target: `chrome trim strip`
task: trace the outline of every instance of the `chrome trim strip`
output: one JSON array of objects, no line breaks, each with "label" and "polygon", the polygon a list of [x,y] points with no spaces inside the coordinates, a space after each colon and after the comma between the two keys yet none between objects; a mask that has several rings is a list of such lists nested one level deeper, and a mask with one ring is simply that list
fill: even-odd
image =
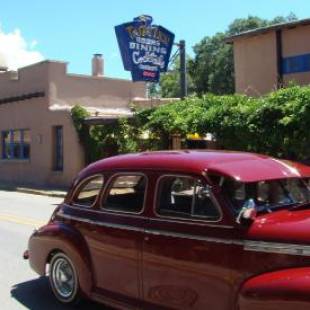
[{"label": "chrome trim strip", "polygon": [[146,233],[153,235],[162,236],[173,237],[187,239],[202,241],[225,244],[241,245],[245,242],[239,240],[233,239],[225,239],[212,237],[208,237],[196,235],[179,233],[166,231],[149,229],[146,229],[145,232]]},{"label": "chrome trim strip", "polygon": [[71,220],[75,220],[81,222],[83,222],[89,224],[96,225],[104,227],[111,228],[123,229],[132,231],[143,232],[144,230],[145,229],[129,225],[120,224],[116,224],[103,222],[92,220],[70,215],[57,213],[57,215],[63,218]]},{"label": "chrome trim strip", "polygon": [[[86,211],[84,212],[89,212],[97,214],[101,214],[114,215],[120,216],[125,217],[123,216],[129,217],[143,219],[149,219],[149,218],[140,214],[132,213],[123,213],[109,212],[102,209],[93,209],[95,208],[90,209],[88,208],[82,207],[75,205],[72,206],[72,205],[65,204],[66,208],[69,208],[76,211],[77,210]],[[81,219],[83,219],[82,217]]]},{"label": "chrome trim strip", "polygon": [[216,222],[215,221],[213,225],[212,222],[194,221],[190,221],[186,219],[178,218],[178,220],[171,217],[168,218],[164,217],[160,217],[158,218],[151,218],[151,221],[163,222],[174,223],[178,223],[187,225],[191,225],[207,227],[224,228],[230,229],[234,229],[236,227],[229,225],[216,224]]},{"label": "chrome trim strip", "polygon": [[243,240],[233,239],[227,239],[212,237],[208,237],[190,234],[186,234],[180,233],[161,230],[151,229],[145,229],[129,225],[108,223],[82,218],[81,217],[68,215],[58,211],[57,215],[65,219],[74,220],[100,226],[111,228],[122,229],[139,232],[144,232],[147,234],[158,236],[163,236],[187,239],[210,242],[215,243],[233,245],[242,246],[245,251],[255,252],[270,253],[289,255],[306,256],[310,256],[310,245],[297,244],[285,243],[269,242],[261,241]]},{"label": "chrome trim strip", "polygon": [[309,256],[310,256],[310,245],[297,244],[272,242],[258,241],[245,240],[244,243],[244,250],[247,251],[263,252],[268,253],[286,254],[290,255]]},{"label": "chrome trim strip", "polygon": [[145,229],[129,225],[121,224],[116,224],[98,221],[88,219],[70,215],[64,214],[58,211],[57,215],[63,218],[71,220],[75,220],[80,222],[84,222],[90,224],[97,225],[105,227],[129,230],[143,232],[154,235],[172,237],[187,239],[212,242],[227,244],[243,245],[243,241],[236,240],[232,239],[227,239],[208,237],[201,236],[197,235],[178,233],[167,231],[151,229]]}]

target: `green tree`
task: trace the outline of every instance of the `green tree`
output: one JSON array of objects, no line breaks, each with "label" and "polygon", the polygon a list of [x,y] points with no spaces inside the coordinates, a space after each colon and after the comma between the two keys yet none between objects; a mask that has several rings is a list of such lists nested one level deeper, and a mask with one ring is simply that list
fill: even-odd
[{"label": "green tree", "polygon": [[156,98],[161,96],[161,92],[160,87],[158,83],[154,83],[152,82],[147,84],[149,96],[154,98],[154,97]]},{"label": "green tree", "polygon": [[[159,87],[160,91],[160,95],[165,98],[176,98],[180,97],[180,62],[178,58],[176,58],[170,66],[170,70],[166,73],[161,75]],[[191,77],[188,73],[187,76],[187,80],[188,92],[189,94],[193,94],[194,90],[193,82]],[[189,59],[189,57],[187,54],[187,59]]]},{"label": "green tree", "polygon": [[162,75],[160,79],[160,93],[162,97],[167,98],[175,98],[180,97],[180,90],[179,73],[178,69],[174,69],[173,71],[170,71]]},{"label": "green tree", "polygon": [[194,86],[194,90],[200,95],[204,93],[210,92],[215,94],[234,93],[233,58],[232,47],[224,42],[225,34],[223,33],[218,33],[212,37],[206,37],[198,44],[194,46],[195,59],[189,61],[188,67],[189,73],[192,78]]},{"label": "green tree", "polygon": [[234,35],[245,31],[280,23],[296,20],[298,18],[292,13],[286,17],[279,16],[270,21],[254,16],[250,16],[246,18],[235,19],[229,26],[226,32],[222,33],[218,33],[211,37],[204,37],[199,43],[194,46],[194,58],[190,60],[188,65],[189,69],[189,73],[193,81],[194,86],[193,90],[200,95],[209,92],[216,94],[229,94],[234,92],[234,81],[233,58],[233,47],[224,41],[225,37]]}]

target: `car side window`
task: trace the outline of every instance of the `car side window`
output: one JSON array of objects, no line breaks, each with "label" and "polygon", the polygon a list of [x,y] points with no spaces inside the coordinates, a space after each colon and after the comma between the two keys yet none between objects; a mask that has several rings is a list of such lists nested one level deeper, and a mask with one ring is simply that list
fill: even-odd
[{"label": "car side window", "polygon": [[196,178],[184,176],[165,176],[159,179],[157,198],[157,213],[164,216],[173,217],[194,219],[197,218],[201,218],[212,221],[216,221],[220,219],[221,214],[218,208],[215,204],[211,196],[210,190],[200,180]]},{"label": "car side window", "polygon": [[81,206],[90,207],[94,204],[99,194],[101,189],[103,186],[103,176],[101,175],[96,175],[96,176],[88,178],[87,180],[82,183],[78,189],[77,193],[74,196],[73,200],[73,204],[76,204]]},{"label": "car side window", "polygon": [[127,212],[132,213],[140,213],[143,208],[146,189],[146,177],[142,175],[127,174],[125,175],[120,175],[112,179],[111,185],[108,190],[105,201],[103,203],[103,208],[108,210],[115,211]]}]

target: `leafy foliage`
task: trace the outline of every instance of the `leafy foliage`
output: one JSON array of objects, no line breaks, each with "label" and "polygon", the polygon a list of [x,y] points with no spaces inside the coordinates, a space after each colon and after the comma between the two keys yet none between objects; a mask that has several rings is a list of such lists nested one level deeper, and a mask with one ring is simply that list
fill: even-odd
[{"label": "leafy foliage", "polygon": [[[254,98],[243,95],[227,95],[221,96],[210,94],[199,97],[193,97],[154,108],[137,111],[132,119],[121,119],[112,124],[92,126],[86,133],[83,117],[88,117],[81,107],[77,106],[72,109],[72,116],[81,140],[88,151],[93,153],[89,161],[115,154],[148,150],[168,149],[171,135],[180,134],[184,142],[188,133],[197,133],[204,135],[211,133],[215,136],[219,148],[264,153],[278,157],[299,160],[310,159],[310,132],[309,128],[310,120],[310,87],[292,86],[277,91],[260,98]],[[147,135],[147,139],[142,136]]]},{"label": "leafy foliage", "polygon": [[143,124],[145,124],[148,120],[149,115],[153,112],[153,109],[149,109],[139,112],[133,119],[120,118],[111,123],[106,124],[94,125],[89,126],[85,123],[86,118],[90,116],[86,109],[79,105],[75,105],[71,110],[71,115],[72,119],[85,153],[85,161],[87,164],[102,158],[119,154],[145,150],[163,147],[168,147],[167,145],[162,143],[157,136],[155,137],[150,136],[148,140],[142,136],[145,131]]},{"label": "leafy foliage", "polygon": [[199,94],[210,92],[216,94],[229,94],[234,92],[233,56],[233,52],[232,47],[223,41],[227,34],[222,33],[218,33],[212,37],[206,37],[198,44],[194,46],[195,59],[189,61],[188,65],[189,73],[193,80],[195,91]]},{"label": "leafy foliage", "polygon": [[[194,58],[188,60],[188,64],[189,74],[193,81],[193,86],[192,91],[197,93],[199,95],[209,92],[216,94],[229,94],[234,93],[234,79],[233,56],[233,46],[225,43],[224,39],[228,36],[234,35],[245,31],[280,23],[296,20],[298,18],[292,13],[286,17],[279,16],[270,21],[254,16],[250,16],[246,18],[237,19],[233,21],[225,32],[218,33],[211,37],[204,37],[199,43],[194,46]],[[165,87],[163,87],[163,94],[165,90]]]},{"label": "leafy foliage", "polygon": [[[159,87],[161,96],[165,98],[176,98],[180,97],[180,62],[178,58],[177,57],[171,65],[171,67],[170,71],[161,75]],[[194,93],[194,86],[192,76],[187,73],[187,87],[189,95]],[[189,56],[187,56],[187,59],[189,59]]]}]

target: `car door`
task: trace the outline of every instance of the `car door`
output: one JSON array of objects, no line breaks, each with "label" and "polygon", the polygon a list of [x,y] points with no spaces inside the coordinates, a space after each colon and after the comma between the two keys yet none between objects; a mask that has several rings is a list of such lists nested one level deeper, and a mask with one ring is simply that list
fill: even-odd
[{"label": "car door", "polygon": [[173,309],[208,309],[212,310],[231,309],[232,301],[232,290],[230,260],[230,252],[231,248],[230,239],[233,233],[232,226],[226,224],[222,211],[215,199],[210,188],[206,187],[204,180],[199,177],[188,175],[163,175],[157,178],[154,200],[154,210],[146,227],[143,245],[142,269],[143,277],[143,291],[146,310],[159,307]]},{"label": "car door", "polygon": [[96,213],[96,219],[92,224],[92,228],[87,235],[87,240],[93,261],[96,291],[107,298],[117,301],[124,305],[129,304],[136,306],[140,305],[142,292],[140,278],[142,245],[145,220],[142,214],[144,211],[144,201],[146,197],[147,177],[142,174],[133,172],[131,173],[117,173],[111,176],[105,188],[105,192],[102,198],[99,209]]},{"label": "car door", "polygon": [[144,211],[144,202],[146,198],[147,178],[144,174],[133,172],[102,175],[98,174],[88,177],[80,182],[76,187],[69,202],[64,209],[64,216],[70,221],[70,225],[75,227],[83,236],[87,244],[92,263],[93,287],[94,298],[118,306],[127,307],[127,305],[139,306],[141,302],[142,291],[141,286],[141,262],[143,234],[145,224]]}]

